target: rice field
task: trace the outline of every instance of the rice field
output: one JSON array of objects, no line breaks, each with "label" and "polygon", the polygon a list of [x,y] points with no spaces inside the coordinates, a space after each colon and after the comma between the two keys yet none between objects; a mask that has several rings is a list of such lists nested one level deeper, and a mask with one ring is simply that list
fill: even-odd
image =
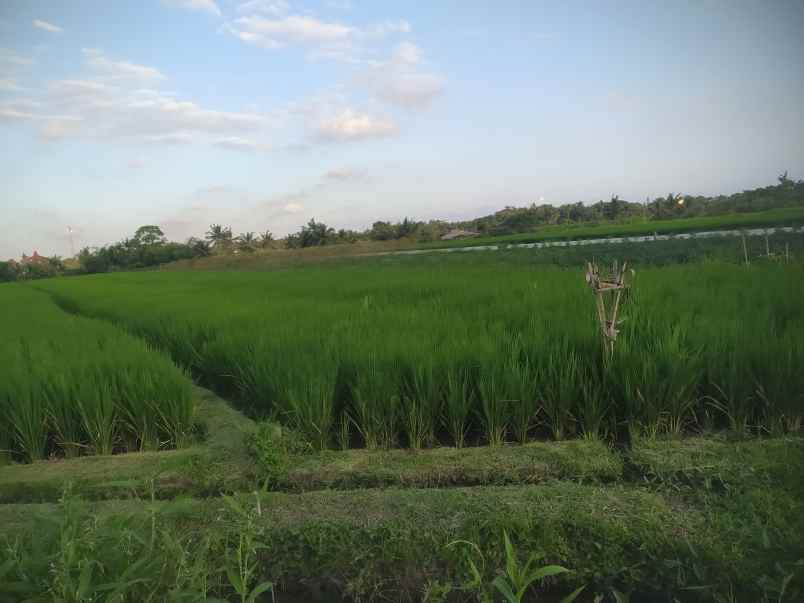
[{"label": "rice field", "polygon": [[156,449],[180,445],[189,436],[193,411],[191,379],[163,353],[108,323],[71,315],[56,306],[47,294],[23,285],[0,285],[0,331],[2,338],[0,349],[0,455],[10,452],[12,457],[30,461],[54,455],[72,457],[84,454],[110,454],[114,452]]},{"label": "rice field", "polygon": [[[297,429],[318,448],[332,448],[499,444],[538,438],[607,437],[624,427],[636,434],[678,434],[716,429],[775,434],[800,430],[804,395],[804,278],[801,264],[742,266],[714,263],[638,270],[623,313],[626,318],[612,363],[604,364],[594,313],[594,302],[580,271],[507,263],[493,259],[462,256],[427,264],[381,260],[271,272],[163,272],[117,274],[53,280],[37,284],[64,308],[85,316],[110,320],[166,352],[204,384],[229,397],[253,416],[273,417]],[[126,400],[154,400],[153,389],[179,386],[178,374],[153,361],[162,372],[153,374],[150,390],[133,376],[134,390],[120,381],[120,366],[132,361],[107,357],[99,335],[94,350]],[[49,368],[41,378],[42,384],[55,382]],[[178,399],[178,394],[164,394],[155,399]]]}]

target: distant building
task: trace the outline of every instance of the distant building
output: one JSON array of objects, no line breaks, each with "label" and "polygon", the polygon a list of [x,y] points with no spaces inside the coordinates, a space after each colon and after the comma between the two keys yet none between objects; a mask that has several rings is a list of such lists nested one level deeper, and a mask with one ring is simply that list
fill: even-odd
[{"label": "distant building", "polygon": [[25,266],[37,265],[39,266],[48,267],[50,263],[49,259],[45,257],[38,254],[38,253],[35,249],[31,256],[28,256],[23,253],[21,261],[21,264]]},{"label": "distant building", "polygon": [[473,231],[466,230],[462,229],[453,229],[442,235],[441,240],[452,240],[464,238],[468,238],[480,236],[480,233]]}]

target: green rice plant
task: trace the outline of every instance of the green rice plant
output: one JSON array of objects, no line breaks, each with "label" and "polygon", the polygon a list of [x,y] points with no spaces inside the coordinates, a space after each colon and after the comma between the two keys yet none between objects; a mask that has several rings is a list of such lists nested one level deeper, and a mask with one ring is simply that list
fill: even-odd
[{"label": "green rice plant", "polygon": [[[570,347],[570,343],[563,338],[554,344],[543,371],[541,381],[541,408],[545,423],[554,439],[560,440],[565,438],[574,419],[572,412],[573,407],[584,399],[584,374],[580,358]],[[582,420],[585,431],[595,431],[599,430],[598,417],[593,417],[588,413]]]},{"label": "green rice plant", "polygon": [[726,361],[722,364],[713,357],[709,358],[708,375],[708,386],[709,392],[704,398],[710,406],[718,412],[726,422],[729,429],[740,434],[746,434],[754,424],[756,416],[755,410],[756,406],[755,391],[745,357],[736,350],[724,351]]},{"label": "green rice plant", "polygon": [[409,372],[402,403],[402,413],[401,422],[409,447],[413,449],[419,449],[432,444],[435,440],[435,428],[440,412],[441,393],[438,380],[432,365],[415,365]]},{"label": "green rice plant", "polygon": [[28,462],[40,460],[46,457],[47,435],[47,408],[44,402],[37,398],[27,400],[19,399],[6,401],[6,414],[12,427],[12,441],[15,442],[17,448]]},{"label": "green rice plant", "polygon": [[4,408],[0,405],[0,466],[10,463],[11,458],[12,444],[12,440],[9,428],[11,424],[10,419],[5,415]]},{"label": "green rice plant", "polygon": [[493,446],[499,446],[505,442],[509,427],[510,417],[510,400],[506,398],[506,393],[504,389],[505,378],[504,374],[505,366],[500,365],[487,372],[481,372],[478,378],[479,392],[481,404],[478,410],[478,419],[487,442]]},{"label": "green rice plant", "polygon": [[105,455],[112,454],[116,442],[119,435],[119,418],[117,406],[112,398],[111,391],[107,388],[103,388],[97,397],[92,400],[79,400],[77,403],[79,414],[85,430],[89,444],[96,454]]},{"label": "green rice plant", "polygon": [[538,385],[540,381],[540,367],[528,359],[524,358],[518,361],[511,359],[505,368],[506,390],[510,399],[510,419],[512,434],[519,443],[526,443],[538,411]]},{"label": "green rice plant", "polygon": [[620,342],[616,360],[609,370],[616,394],[624,403],[624,418],[640,428],[643,435],[655,436],[662,430],[674,435],[680,435],[685,426],[695,422],[694,410],[697,404],[696,388],[701,382],[703,374],[699,351],[690,347],[686,340],[684,327],[678,324],[671,326],[669,331],[659,332],[648,324],[643,327],[646,332],[637,339],[633,338]]},{"label": "green rice plant", "polygon": [[[36,339],[36,362],[16,361],[18,347],[0,354],[0,399],[11,397],[30,395],[30,383],[45,383],[58,369],[60,357],[83,355],[52,334],[63,329],[73,333],[89,330],[86,317],[106,319],[147,340],[206,385],[229,397],[253,416],[274,416],[295,425],[299,420],[300,382],[336,358],[337,369],[331,413],[322,402],[323,416],[332,415],[327,444],[351,445],[357,432],[365,445],[429,444],[431,431],[446,443],[463,444],[470,432],[503,442],[509,430],[518,441],[532,436],[530,408],[522,403],[528,372],[536,382],[533,404],[552,437],[566,438],[579,431],[593,437],[610,425],[651,432],[679,432],[709,426],[747,430],[770,422],[796,424],[802,387],[783,351],[804,348],[804,281],[799,264],[742,266],[717,262],[640,269],[618,342],[618,372],[602,368],[592,305],[580,271],[540,265],[547,250],[375,258],[269,272],[160,272],[100,275],[37,282],[36,287],[54,295],[79,318],[55,319],[34,338],[16,325],[9,341]],[[102,364],[104,373],[91,376],[70,399],[84,399],[100,380],[112,380],[116,403],[137,409],[137,399],[145,400],[148,413],[183,398],[162,392],[126,398],[124,391],[137,387],[139,370],[122,379],[118,368],[142,352],[117,353],[110,340],[90,344],[94,358],[84,354],[83,364]],[[437,376],[439,396],[411,395],[416,368],[430,366]],[[130,433],[144,428],[121,411],[120,444],[143,439]],[[441,407],[430,429],[430,399]],[[284,393],[295,388],[295,413]],[[614,257],[627,247],[610,247],[606,257]],[[155,383],[182,381],[165,373]],[[15,285],[6,290],[35,294],[28,288]],[[165,434],[156,421],[160,440],[176,438]],[[56,340],[55,350],[41,340]]]},{"label": "green rice plant", "polygon": [[471,368],[464,366],[452,366],[446,372],[444,383],[444,422],[446,430],[453,444],[458,448],[464,447],[470,426],[471,414],[475,404],[475,394],[472,382]]},{"label": "green rice plant", "polygon": [[[56,442],[63,452],[66,458],[72,458],[78,456],[85,440],[85,433],[82,423],[79,408],[75,401],[58,394],[49,397],[51,401],[48,410],[49,422],[52,427]],[[66,391],[68,387],[62,386],[61,391]]]},{"label": "green rice plant", "polygon": [[572,416],[577,419],[582,435],[586,438],[594,439],[604,435],[604,428],[610,411],[611,403],[604,386],[601,384],[603,380],[600,375],[600,371],[581,367],[578,373],[578,380],[582,383],[580,397],[573,407]]},{"label": "green rice plant", "polygon": [[168,446],[182,445],[192,425],[192,382],[164,354],[110,324],[69,314],[54,304],[47,294],[22,285],[0,287],[0,331],[8,335],[8,344],[0,347],[0,412],[6,417],[14,452],[29,460],[56,454],[75,456],[82,451],[93,450],[107,454],[117,450],[135,450],[161,443]]},{"label": "green rice plant", "polygon": [[289,409],[291,424],[311,442],[317,449],[322,450],[327,449],[335,422],[333,398],[337,371],[337,366],[318,366],[314,370],[304,370],[290,373],[287,378],[287,385],[285,390],[286,402]]},{"label": "green rice plant", "polygon": [[375,353],[370,355],[367,365],[358,373],[352,390],[353,402],[353,418],[357,428],[362,436],[367,449],[391,448],[396,443],[400,409],[401,375],[395,363],[380,365]]}]

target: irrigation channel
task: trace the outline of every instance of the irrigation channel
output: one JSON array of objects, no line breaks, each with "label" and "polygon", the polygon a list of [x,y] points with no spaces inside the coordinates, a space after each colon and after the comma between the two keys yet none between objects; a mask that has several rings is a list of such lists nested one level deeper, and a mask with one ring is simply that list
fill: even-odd
[{"label": "irrigation channel", "polygon": [[804,234],[804,226],[798,228],[794,227],[779,227],[743,229],[704,231],[664,235],[655,234],[651,235],[568,240],[490,245],[464,246],[426,249],[420,249],[385,252],[376,255],[411,255],[441,252],[490,251],[517,249],[581,246],[603,244],[636,243],[644,243],[656,241],[681,240],[715,238],[739,237],[744,236],[754,237],[759,236],[767,236],[780,233]]}]

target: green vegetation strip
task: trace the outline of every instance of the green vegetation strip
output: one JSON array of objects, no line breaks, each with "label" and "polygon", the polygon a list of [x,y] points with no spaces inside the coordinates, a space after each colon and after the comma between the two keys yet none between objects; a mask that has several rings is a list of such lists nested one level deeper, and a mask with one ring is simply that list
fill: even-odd
[{"label": "green vegetation strip", "polygon": [[[68,535],[76,570],[92,564],[98,585],[133,569],[145,573],[129,586],[127,601],[147,599],[146,584],[162,597],[181,588],[184,594],[232,596],[225,569],[235,563],[244,546],[258,552],[251,580],[276,582],[281,600],[332,599],[343,594],[362,600],[441,600],[448,592],[479,596],[506,565],[502,533],[508,531],[521,560],[534,553],[541,563],[558,563],[575,571],[549,584],[562,593],[587,584],[589,593],[631,592],[637,601],[651,593],[675,594],[679,600],[711,600],[714,594],[736,593],[733,601],[795,600],[804,576],[796,562],[804,556],[804,489],[804,441],[798,438],[731,440],[708,438],[638,440],[625,456],[626,470],[622,475],[616,455],[592,441],[462,450],[364,452],[358,451],[293,456],[288,476],[300,488],[334,485],[398,485],[409,486],[291,493],[261,491],[201,499],[154,500],[154,491],[144,490],[139,498],[93,503],[75,499],[82,491],[74,485],[62,504],[0,504],[0,566],[9,572],[0,584],[14,585],[18,579],[41,592],[60,584]],[[243,434],[255,434],[247,422],[213,405],[210,425],[224,435],[207,443],[226,459],[216,471],[230,476],[253,462],[237,444]],[[523,468],[537,471],[537,480],[552,472],[553,478],[533,485],[433,488],[411,486],[454,483],[447,470],[457,464],[464,479],[472,464],[528,480],[532,475],[516,473]],[[469,561],[481,569],[482,582],[473,584]],[[614,482],[600,483],[599,477],[614,478]],[[785,582],[787,595],[778,597]]]},{"label": "green vegetation strip", "polygon": [[655,234],[680,234],[704,231],[793,226],[804,224],[804,207],[790,207],[747,213],[738,213],[714,216],[660,220],[639,220],[623,223],[608,223],[592,226],[583,224],[546,226],[534,232],[494,236],[487,236],[420,244],[416,248],[423,249],[454,248],[482,245],[520,244],[561,240],[578,240],[609,237],[632,236],[645,236]]},{"label": "green vegetation strip", "polygon": [[[253,423],[209,392],[198,388],[199,412],[209,431],[209,437],[203,442],[183,450],[95,457],[12,465],[0,468],[0,503],[55,502],[66,487],[88,499],[111,499],[153,495],[161,499],[184,495],[207,496],[259,487],[287,491],[392,487],[413,487],[426,488],[479,485],[530,484],[559,479],[587,482],[612,482],[622,478],[622,460],[601,442],[583,440],[554,443],[532,443],[522,446],[463,448],[445,448],[417,451],[397,450],[379,451],[357,450],[292,454],[258,438]],[[259,433],[282,429],[270,425]],[[251,451],[246,449],[243,437],[251,443]]]},{"label": "green vegetation strip", "polygon": [[[481,568],[483,582],[490,582],[505,563],[501,543],[503,529],[510,534],[517,550],[537,555],[542,563],[558,563],[575,570],[555,586],[564,591],[585,584],[598,593],[612,587],[644,593],[675,593],[687,600],[700,588],[708,599],[713,592],[737,591],[737,600],[754,601],[780,572],[793,571],[802,546],[794,531],[802,522],[786,514],[801,509],[801,504],[778,492],[774,497],[762,497],[755,491],[741,497],[731,509],[718,511],[715,522],[708,508],[690,506],[677,499],[641,488],[555,482],[536,486],[435,489],[324,491],[302,494],[244,494],[230,500],[178,501],[171,503],[100,503],[82,506],[81,515],[88,525],[105,527],[107,546],[115,533],[107,527],[125,522],[129,532],[147,534],[157,526],[174,534],[188,532],[214,540],[192,550],[196,561],[209,564],[208,573],[212,575],[227,557],[217,549],[230,547],[246,532],[259,539],[259,578],[271,580],[288,590],[342,591],[361,599],[419,600],[423,592],[442,593],[460,588],[471,581],[468,559]],[[36,536],[39,555],[55,554],[60,544],[43,529],[32,533],[45,515],[58,522],[59,506],[10,506],[0,507],[5,536],[23,551]],[[89,552],[102,560],[104,551]]]},{"label": "green vegetation strip", "polygon": [[602,442],[571,441],[556,443],[533,443],[503,447],[445,448],[417,451],[401,450],[379,451],[354,450],[290,457],[288,463],[288,471],[274,482],[278,488],[293,490],[308,490],[391,487],[435,487],[537,483],[552,479],[605,482],[618,480],[622,474],[622,461]]}]

